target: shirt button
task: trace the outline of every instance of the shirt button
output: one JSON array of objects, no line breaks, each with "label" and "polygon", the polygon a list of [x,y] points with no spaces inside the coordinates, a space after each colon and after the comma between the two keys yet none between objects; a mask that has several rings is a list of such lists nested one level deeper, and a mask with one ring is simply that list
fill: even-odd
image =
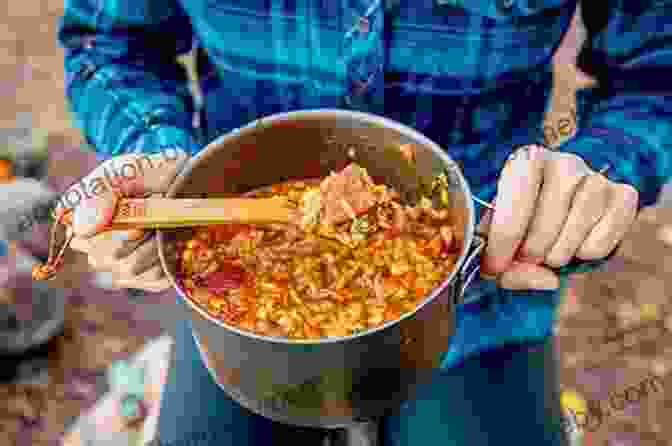
[{"label": "shirt button", "polygon": [[351,91],[352,95],[357,96],[362,96],[366,91],[369,85],[368,82],[356,80],[352,81]]},{"label": "shirt button", "polygon": [[357,29],[360,34],[365,35],[369,32],[370,28],[370,23],[368,18],[366,17],[360,17],[358,20],[357,25]]},{"label": "shirt button", "polygon": [[145,126],[145,127],[150,128],[159,123],[160,122],[158,114],[155,112],[149,112],[151,113],[146,113],[143,117],[143,122]]},{"label": "shirt button", "polygon": [[345,102],[347,106],[356,108],[361,106],[364,99],[363,97],[367,91],[369,86],[367,82],[356,80],[352,80],[350,85],[348,89],[349,93],[344,98]]},{"label": "shirt button", "polygon": [[80,72],[80,77],[81,75],[82,79],[87,80],[92,77],[95,72],[96,72],[98,68],[95,64],[89,62],[84,65]]},{"label": "shirt button", "polygon": [[91,36],[86,36],[88,37],[84,37],[84,41],[83,44],[84,48],[88,50],[92,49],[95,43],[95,37]]},{"label": "shirt button", "polygon": [[500,0],[499,2],[502,9],[507,10],[509,10],[514,6],[515,0]]}]

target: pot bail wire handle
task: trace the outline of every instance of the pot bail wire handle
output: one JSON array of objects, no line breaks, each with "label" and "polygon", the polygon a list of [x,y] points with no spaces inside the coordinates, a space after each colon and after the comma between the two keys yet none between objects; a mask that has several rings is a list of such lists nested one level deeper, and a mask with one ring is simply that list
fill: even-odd
[{"label": "pot bail wire handle", "polygon": [[473,242],[468,255],[465,260],[464,264],[458,274],[456,300],[455,304],[465,303],[466,304],[476,301],[478,298],[469,299],[465,299],[466,292],[471,283],[479,276],[480,270],[480,259],[486,244],[486,238],[479,233],[475,233]]},{"label": "pot bail wire handle", "polygon": [[[49,240],[49,252],[47,261],[42,264],[34,264],[31,275],[34,280],[39,281],[50,280],[54,278],[59,269],[62,265],[64,256],[67,249],[74,238],[74,231],[68,231],[72,224],[72,209],[66,209],[60,215],[56,216],[54,223],[52,225]],[[59,228],[65,228],[65,239],[63,244],[57,253],[56,240],[56,236]]]},{"label": "pot bail wire handle", "polygon": [[[67,249],[75,237],[73,229],[73,218],[74,208],[65,208],[59,213],[52,211],[53,222],[51,228],[49,240],[49,252],[48,257],[45,263],[33,265],[32,274],[32,279],[36,281],[41,281],[50,280],[54,278],[63,264],[63,260]],[[115,214],[119,213],[119,207],[122,201],[126,197],[118,191],[113,189],[112,191],[116,197],[116,205]],[[59,228],[65,229],[65,234],[63,243],[59,249],[57,249],[57,236]],[[137,198],[148,198],[154,194],[147,193],[142,196]]]},{"label": "pot bail wire handle", "polygon": [[[49,240],[49,251],[47,261],[41,264],[39,263],[34,265],[31,274],[33,280],[38,281],[44,281],[53,279],[56,275],[63,264],[63,260],[67,249],[70,245],[75,236],[72,226],[74,209],[72,208],[65,208],[59,213],[52,211],[53,222],[51,228]],[[63,228],[65,232],[63,244],[57,250],[57,240],[56,238],[59,228]],[[117,197],[117,201],[123,196],[114,190]]]}]

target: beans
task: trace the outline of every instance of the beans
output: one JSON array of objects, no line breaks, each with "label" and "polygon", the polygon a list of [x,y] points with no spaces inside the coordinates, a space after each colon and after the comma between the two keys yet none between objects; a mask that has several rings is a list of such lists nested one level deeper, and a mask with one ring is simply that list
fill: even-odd
[{"label": "beans", "polygon": [[312,303],[308,305],[311,310],[318,313],[325,313],[330,311],[335,308],[335,304],[328,300],[325,299]]},{"label": "beans", "polygon": [[187,249],[182,252],[182,260],[183,264],[187,265],[190,264],[193,258],[193,250],[191,249]]},{"label": "beans", "polygon": [[364,307],[363,303],[359,302],[354,302],[349,304],[346,308],[346,310],[351,318],[354,320],[360,320],[362,317],[364,311]]},{"label": "beans", "polygon": [[329,317],[325,314],[316,314],[305,320],[312,326],[314,327],[318,327]]},{"label": "beans", "polygon": [[406,263],[395,263],[390,266],[390,273],[395,276],[403,275],[404,274],[410,271],[410,266]]},{"label": "beans", "polygon": [[207,305],[211,296],[207,289],[200,287],[196,287],[198,288],[194,288],[192,292],[190,293],[190,297],[194,299],[198,303]]},{"label": "beans", "polygon": [[217,297],[211,297],[209,300],[209,306],[215,310],[216,311],[221,311],[227,304],[227,303],[226,299]]},{"label": "beans", "polygon": [[377,311],[375,312],[371,312],[367,322],[369,326],[374,327],[380,325],[383,321],[384,320],[383,313],[382,311],[378,312]]},{"label": "beans", "polygon": [[287,334],[289,334],[295,330],[296,328],[296,321],[288,316],[286,315],[282,316],[276,321],[278,325],[279,325],[284,329]]},{"label": "beans", "polygon": [[303,324],[303,330],[305,337],[312,339],[320,338],[322,334],[321,335],[321,330],[305,321]]}]

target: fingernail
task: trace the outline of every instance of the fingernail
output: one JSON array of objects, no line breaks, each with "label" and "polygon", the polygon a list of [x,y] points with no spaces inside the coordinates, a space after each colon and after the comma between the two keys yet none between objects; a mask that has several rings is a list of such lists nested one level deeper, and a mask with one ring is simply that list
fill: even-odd
[{"label": "fingernail", "polygon": [[522,263],[514,261],[509,269],[499,277],[499,286],[503,288],[514,290],[553,290],[558,289],[560,284],[559,279],[556,274],[546,268]]},{"label": "fingernail", "polygon": [[658,231],[658,238],[664,243],[669,246],[672,246],[672,225],[663,225]]},{"label": "fingernail", "polygon": [[538,279],[532,281],[533,289],[542,290],[554,290],[559,288],[559,280],[557,277],[545,276],[540,275]]},{"label": "fingernail", "polygon": [[549,271],[550,272],[545,272],[528,276],[526,277],[528,286],[524,288],[527,288],[537,290],[554,290],[559,288],[559,280],[557,276]]},{"label": "fingernail", "polygon": [[511,278],[510,276],[502,277],[498,284],[502,288],[519,291],[524,290],[535,290],[544,291],[555,290],[559,288],[559,280],[556,278],[547,277],[544,275],[538,275],[533,277],[527,276],[524,278]]}]

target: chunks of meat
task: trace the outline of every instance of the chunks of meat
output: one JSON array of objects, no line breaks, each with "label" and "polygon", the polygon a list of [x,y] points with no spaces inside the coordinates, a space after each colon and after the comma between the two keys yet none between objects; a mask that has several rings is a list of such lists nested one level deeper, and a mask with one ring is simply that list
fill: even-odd
[{"label": "chunks of meat", "polygon": [[364,169],[354,164],[350,164],[339,173],[331,175],[321,183],[320,190],[322,197],[322,221],[328,224],[336,224],[344,222],[367,211],[377,203],[377,197],[372,189],[374,185],[372,180]]}]

